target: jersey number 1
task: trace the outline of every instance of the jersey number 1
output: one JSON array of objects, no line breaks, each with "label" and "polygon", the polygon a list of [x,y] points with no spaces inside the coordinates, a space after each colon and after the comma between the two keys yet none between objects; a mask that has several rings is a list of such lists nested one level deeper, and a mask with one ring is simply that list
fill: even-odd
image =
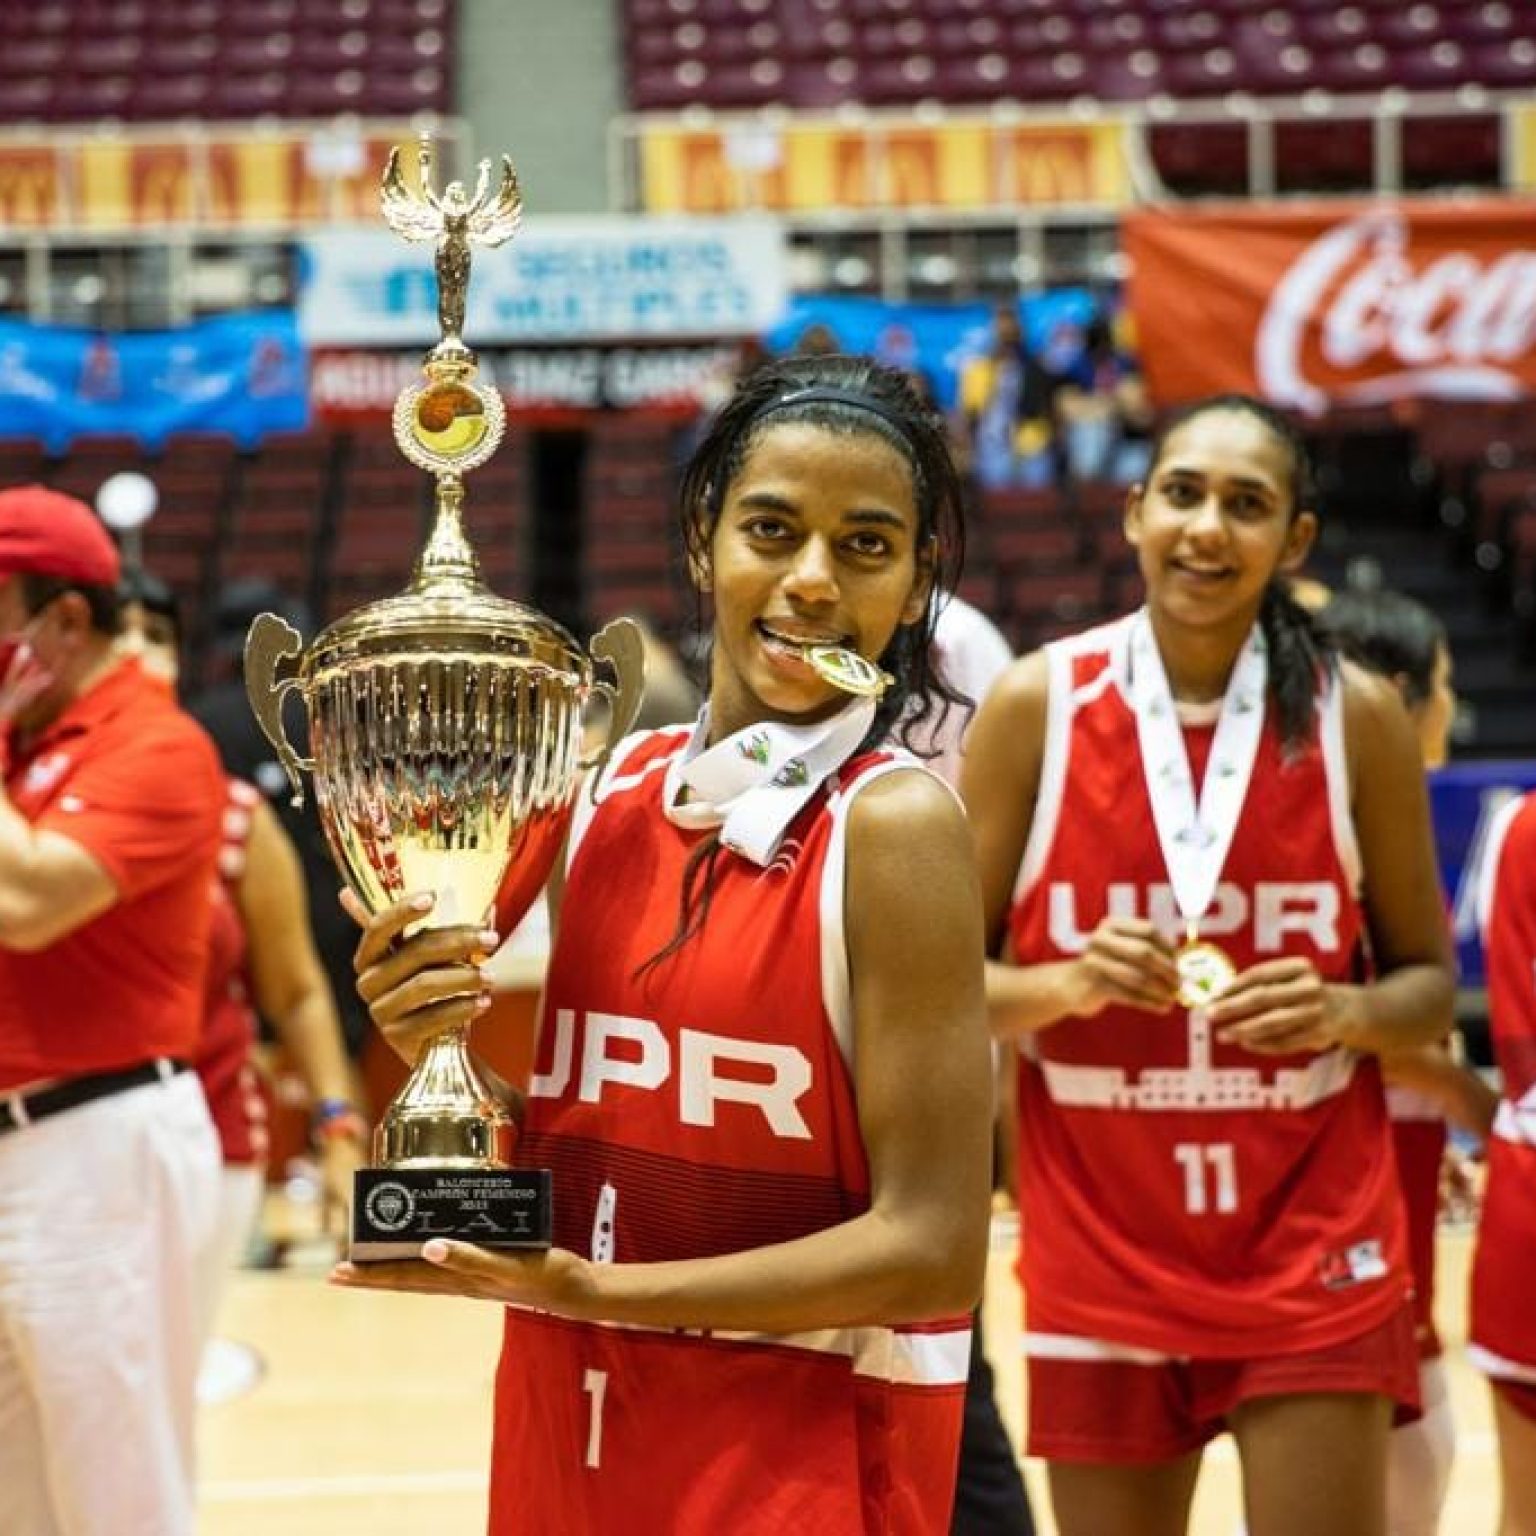
[{"label": "jersey number 1", "polygon": [[1237,1187],[1234,1144],[1230,1143],[1179,1143],[1173,1149],[1173,1156],[1183,1170],[1186,1209],[1190,1214],[1203,1215],[1212,1212],[1227,1214],[1237,1210]]},{"label": "jersey number 1", "polygon": [[589,1429],[584,1465],[589,1468],[596,1468],[600,1465],[602,1434],[603,1412],[608,1376],[607,1372],[588,1367],[584,1372],[583,1389],[589,1396]]}]

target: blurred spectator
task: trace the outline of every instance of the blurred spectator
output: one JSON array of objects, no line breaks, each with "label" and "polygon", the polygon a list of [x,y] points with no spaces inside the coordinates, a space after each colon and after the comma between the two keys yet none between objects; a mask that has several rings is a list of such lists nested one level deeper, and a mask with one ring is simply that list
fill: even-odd
[{"label": "blurred spectator", "polygon": [[1098,316],[1084,329],[1060,327],[1065,334],[1053,337],[1060,387],[1055,397],[1055,411],[1067,473],[1072,480],[1106,480],[1129,484],[1142,478],[1149,461],[1152,411],[1140,370],[1129,348],[1129,318],[1123,312],[1114,322]]},{"label": "blurred spectator", "polygon": [[0,1531],[108,1536],[130,1531],[185,1536],[193,1531],[194,1390],[200,1341],[195,1275],[213,1238],[219,1171],[218,1144],[198,1077],[186,1068],[199,1039],[224,786],[214,746],[155,680],[114,648],[120,559],[109,534],[85,504],[35,485],[0,493],[0,1028]]},{"label": "blurred spectator", "polygon": [[1025,345],[1018,313],[1013,306],[1000,306],[994,313],[992,343],[988,351],[964,364],[960,377],[961,448],[968,448],[971,473],[982,488],[1050,485],[1057,473],[1053,449],[1052,409],[1055,381]]},{"label": "blurred spectator", "polygon": [[933,381],[922,365],[921,351],[916,335],[908,325],[893,322],[883,328],[876,339],[874,355],[878,361],[902,374],[920,400],[934,410],[939,409]]},{"label": "blurred spectator", "polygon": [[825,356],[837,354],[843,349],[834,331],[825,322],[813,322],[802,331],[793,348],[793,354],[799,356]]}]

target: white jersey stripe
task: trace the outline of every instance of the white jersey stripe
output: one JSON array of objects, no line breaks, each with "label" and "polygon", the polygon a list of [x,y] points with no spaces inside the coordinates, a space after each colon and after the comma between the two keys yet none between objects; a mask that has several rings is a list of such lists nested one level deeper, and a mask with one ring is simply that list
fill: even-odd
[{"label": "white jersey stripe", "polygon": [[1477,1344],[1469,1342],[1466,1351],[1469,1363],[1489,1377],[1536,1385],[1536,1365],[1511,1360]]},{"label": "white jersey stripe", "polygon": [[835,790],[828,796],[827,809],[832,821],[821,877],[818,905],[822,1002],[850,1074],[854,1067],[854,1025],[845,918],[847,817],[857,793],[892,770],[922,768],[917,758],[900,752],[888,760],[872,764],[841,790]]},{"label": "white jersey stripe", "polygon": [[1115,1362],[1154,1366],[1160,1366],[1181,1358],[1145,1348],[1082,1336],[1026,1331],[1022,1338],[1023,1354],[1034,1359],[1082,1362]]},{"label": "white jersey stripe", "polygon": [[1514,793],[1496,813],[1488,829],[1481,855],[1475,910],[1475,917],[1479,938],[1486,944],[1494,897],[1498,867],[1508,831],[1524,803],[1524,796]]},{"label": "white jersey stripe", "polygon": [[[1130,620],[1126,618],[1049,644],[1044,649],[1048,673],[1046,724],[1040,778],[1030,822],[1030,829],[1012,896],[1016,904],[1033,885],[1047,861],[1053,846],[1069,765],[1072,722],[1077,709],[1097,697],[1107,687],[1117,682],[1117,663],[1126,651]],[[1072,664],[1076,656],[1108,650],[1111,659],[1097,679],[1076,692],[1072,684]]]},{"label": "white jersey stripe", "polygon": [[1536,1102],[1525,1102],[1536,1098],[1536,1090],[1534,1090],[1518,1103],[1505,1097],[1498,1102],[1491,1134],[1502,1141],[1536,1150]]},{"label": "white jersey stripe", "polygon": [[[578,791],[567,841],[565,867],[568,874],[573,865],[575,856],[599,804],[615,792],[635,787],[655,772],[665,770],[694,727],[688,724],[638,732],[624,738],[614,749],[594,781],[586,780]],[[653,758],[635,772],[620,776],[620,770],[640,743],[650,738],[676,736],[672,751]]]},{"label": "white jersey stripe", "polygon": [[820,1330],[781,1334],[727,1330],[676,1329],[593,1319],[582,1321],[581,1326],[607,1330],[682,1335],[696,1338],[841,1357],[849,1361],[855,1374],[870,1379],[910,1385],[936,1387],[963,1385],[968,1375],[972,1331],[968,1319],[949,1327],[920,1331],[875,1326]]},{"label": "white jersey stripe", "polygon": [[1318,729],[1320,750],[1328,793],[1328,804],[1335,851],[1351,891],[1358,897],[1363,887],[1363,863],[1352,815],[1350,782],[1344,725],[1344,683],[1341,675],[1334,674],[1322,690],[1318,701],[1319,719]]}]

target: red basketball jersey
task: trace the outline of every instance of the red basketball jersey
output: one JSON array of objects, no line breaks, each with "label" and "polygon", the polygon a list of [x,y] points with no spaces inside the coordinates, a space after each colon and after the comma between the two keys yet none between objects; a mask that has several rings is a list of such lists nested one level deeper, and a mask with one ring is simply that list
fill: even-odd
[{"label": "red basketball jersey", "polygon": [[217,878],[213,883],[209,957],[203,1029],[195,1062],[227,1165],[263,1162],[268,1148],[267,1111],[251,1055],[256,1037],[256,1017],[249,995],[247,971],[247,938],[238,902],[238,888],[245,871],[252,818],[260,792],[233,777],[228,782]]},{"label": "red basketball jersey", "polygon": [[[1274,1058],[1217,1041],[1201,1009],[1160,1014],[1113,1006],[1092,1017],[1070,1018],[1027,1039],[1019,1066],[1022,1260],[1032,1346],[1042,1352],[1075,1348],[1071,1335],[1181,1356],[1243,1357],[1319,1348],[1371,1329],[1402,1305],[1409,1291],[1402,1214],[1379,1075],[1374,1061],[1339,1049]],[[1148,917],[1175,938],[1181,927],[1158,843],[1128,690],[1126,620],[1048,646],[1049,698],[1041,785],[1009,922],[1012,951],[1025,964],[1078,955],[1106,913]],[[1239,969],[1276,956],[1306,956],[1327,980],[1348,981],[1362,973],[1357,853],[1349,816],[1340,690],[1323,689],[1317,743],[1300,752],[1283,751],[1272,716],[1266,723],[1241,817],[1200,936],[1220,945]],[[1214,731],[1212,725],[1184,727],[1192,770],[1202,778]]]},{"label": "red basketball jersey", "polygon": [[[908,760],[880,753],[851,760],[801,812],[769,868],[722,851],[704,927],[663,963],[644,967],[672,939],[685,863],[706,834],[672,825],[662,807],[669,772],[682,756],[687,728],[640,736],[620,750],[592,809],[584,800],[575,824],[561,922],[550,965],[519,1162],[553,1169],[556,1244],[606,1261],[645,1262],[723,1254],[804,1237],[868,1209],[869,1177],[851,1070],[852,1011],[843,923],[845,830],[849,807],[862,788]],[[858,1327],[794,1336],[747,1336],[576,1323],[510,1308],[498,1384],[491,1523],[494,1532],[607,1533],[925,1533],[948,1529],[969,1338],[966,1320],[920,1328]]]},{"label": "red basketball jersey", "polygon": [[1470,1351],[1473,1360],[1492,1375],[1536,1385],[1536,1311],[1531,1302],[1531,1254],[1536,1251],[1536,794],[1512,803],[1492,829],[1483,906],[1484,943],[1493,1047],[1502,1078],[1502,1094],[1488,1146],[1488,1176],[1480,1219],[1471,1290]]}]

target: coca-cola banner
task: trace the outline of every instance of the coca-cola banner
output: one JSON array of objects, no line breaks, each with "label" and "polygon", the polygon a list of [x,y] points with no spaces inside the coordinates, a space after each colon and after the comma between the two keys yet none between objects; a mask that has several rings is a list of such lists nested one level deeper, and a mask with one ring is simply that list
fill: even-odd
[{"label": "coca-cola banner", "polygon": [[1239,390],[1314,414],[1332,404],[1371,404],[1407,397],[1504,399],[1536,392],[1536,200],[1414,204],[1317,204],[1204,211],[1146,211],[1127,216],[1121,228],[1131,266],[1130,294],[1148,386],[1158,404],[1172,404],[1220,391]]}]

